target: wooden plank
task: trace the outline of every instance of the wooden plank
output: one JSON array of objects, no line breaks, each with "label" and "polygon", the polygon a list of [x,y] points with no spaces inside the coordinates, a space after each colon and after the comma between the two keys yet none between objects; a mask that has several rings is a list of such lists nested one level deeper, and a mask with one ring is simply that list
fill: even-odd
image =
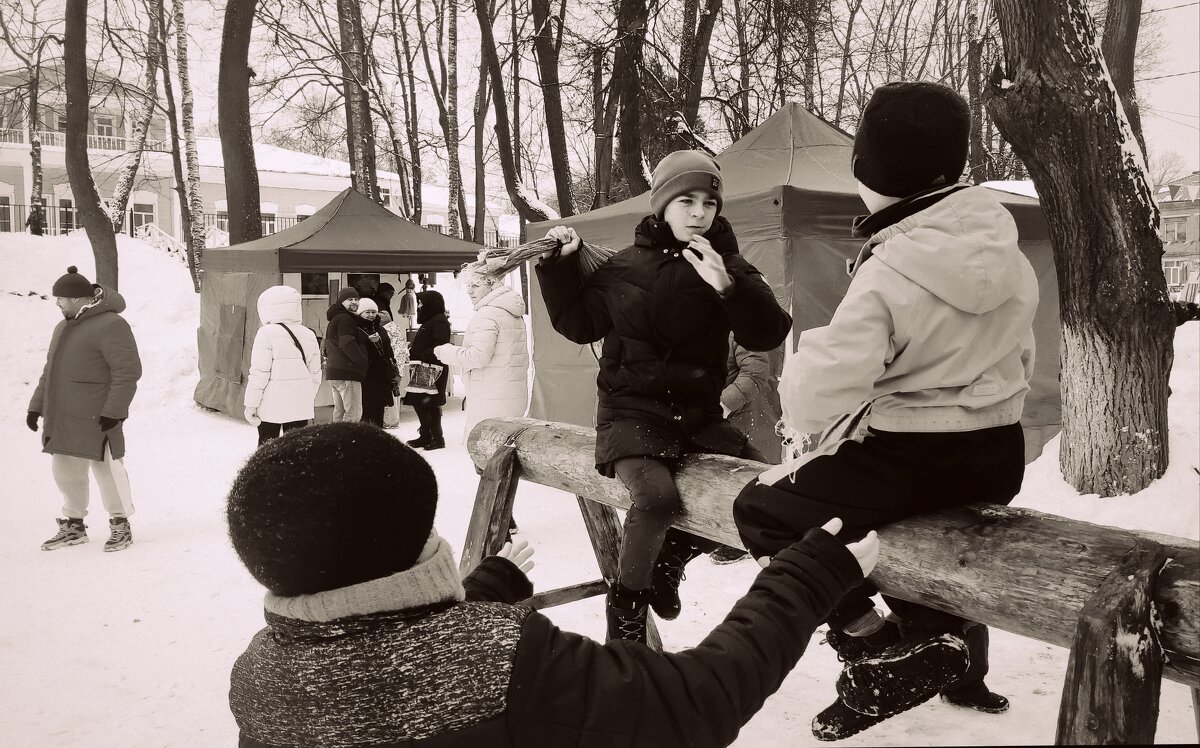
[{"label": "wooden plank", "polygon": [[[1079,614],[1090,597],[1127,552],[1141,541],[1154,540],[1162,544],[1170,560],[1161,572],[1153,597],[1162,618],[1162,644],[1169,658],[1163,676],[1193,687],[1200,686],[1200,545],[1196,541],[1100,526],[1030,510],[978,504],[910,518],[880,529],[883,550],[872,580],[886,593],[1059,646],[1071,647]],[[628,492],[618,480],[605,478],[594,471],[594,431],[577,426],[525,419],[487,419],[474,428],[467,443],[476,465],[482,465],[515,428],[526,426],[518,450],[523,478],[620,508],[628,508]],[[741,489],[763,469],[758,463],[722,456],[707,455],[686,457],[676,475],[684,506],[676,526],[735,547],[741,547],[731,514],[732,502]]]},{"label": "wooden plank", "polygon": [[592,597],[606,595],[608,588],[608,583],[601,579],[538,593],[519,604],[538,610],[574,602]]},{"label": "wooden plank", "polygon": [[464,576],[476,567],[484,557],[497,553],[502,547],[509,528],[519,475],[518,459],[515,447],[501,444],[493,452],[485,464],[480,479],[460,562],[460,574]]},{"label": "wooden plank", "polygon": [[1056,745],[1153,744],[1158,716],[1163,657],[1156,630],[1152,594],[1167,554],[1156,544],[1147,543],[1131,550],[1116,569],[1112,571],[1084,606],[1069,659],[1057,729]]}]

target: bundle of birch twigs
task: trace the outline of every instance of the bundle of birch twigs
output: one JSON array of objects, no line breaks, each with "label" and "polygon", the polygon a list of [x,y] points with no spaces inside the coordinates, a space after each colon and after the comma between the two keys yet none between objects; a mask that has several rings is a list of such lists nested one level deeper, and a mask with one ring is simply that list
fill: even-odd
[{"label": "bundle of birch twigs", "polygon": [[[557,251],[560,245],[554,239],[543,238],[512,248],[489,248],[481,251],[477,260],[464,266],[463,270],[483,275],[488,275],[499,278],[515,269],[528,260],[538,257],[546,252]],[[581,273],[584,279],[606,262],[615,254],[615,250],[604,246],[584,242],[578,251]]]}]

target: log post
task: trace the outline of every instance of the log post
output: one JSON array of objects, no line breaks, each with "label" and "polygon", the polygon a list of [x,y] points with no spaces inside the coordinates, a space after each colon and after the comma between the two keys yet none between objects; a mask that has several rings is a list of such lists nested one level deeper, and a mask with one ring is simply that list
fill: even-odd
[{"label": "log post", "polygon": [[465,576],[479,564],[485,556],[496,554],[503,545],[504,539],[508,534],[519,475],[519,470],[515,440],[510,439],[513,443],[506,443],[497,448],[483,469],[460,561],[460,575]]},{"label": "log post", "polygon": [[1163,655],[1158,634],[1153,595],[1160,571],[1168,557],[1158,543],[1141,543],[1127,554],[1086,602],[1080,615],[1067,669],[1057,727],[1056,745],[1097,744],[1153,744],[1158,717]]},{"label": "log post", "polygon": [[[578,495],[577,499],[601,573],[607,583],[611,585],[618,577],[619,550],[622,542],[622,533],[616,512],[612,507]],[[647,645],[656,651],[661,651],[662,647],[661,639],[654,620],[652,612],[647,610]]]}]

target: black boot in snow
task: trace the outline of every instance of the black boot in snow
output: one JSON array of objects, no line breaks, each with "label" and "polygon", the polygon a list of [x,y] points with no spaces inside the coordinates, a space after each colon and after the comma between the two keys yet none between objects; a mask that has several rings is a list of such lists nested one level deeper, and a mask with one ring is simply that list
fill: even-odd
[{"label": "black boot in snow", "polygon": [[674,528],[670,528],[667,532],[656,563],[652,571],[650,604],[656,614],[665,620],[675,620],[681,612],[681,602],[679,596],[679,587],[684,578],[684,565],[701,554],[700,548],[692,542],[691,536]]},{"label": "black boot in snow", "polygon": [[957,706],[974,709],[983,713],[998,714],[1007,711],[1010,705],[1009,700],[1005,697],[990,691],[983,682],[979,681],[967,687],[954,690],[943,690],[940,695],[943,702]]},{"label": "black boot in snow", "polygon": [[[831,624],[823,643],[829,644],[841,662],[846,663],[846,667],[865,658],[881,653],[890,646],[900,641],[901,635],[899,626],[891,620],[885,620],[880,629],[866,636],[856,637],[845,633]],[[854,711],[840,698],[816,716],[811,725],[814,736],[820,741],[835,741],[849,737],[884,721],[886,716],[870,716]]]},{"label": "black boot in snow", "polygon": [[423,433],[420,433],[416,439],[406,441],[406,444],[413,449],[421,449],[426,447],[430,439]]},{"label": "black boot in snow", "polygon": [[835,702],[817,715],[812,721],[811,728],[814,736],[819,740],[828,742],[840,740],[854,735],[887,719],[883,716],[870,716],[859,713],[849,708],[839,697]]},{"label": "black boot in snow", "polygon": [[645,643],[650,590],[630,590],[618,582],[614,582],[610,587],[606,600],[606,610],[607,628],[606,641],[623,640]]},{"label": "black boot in snow", "polygon": [[878,653],[868,655],[848,664],[839,676],[836,686],[841,700],[853,710],[868,716],[890,717],[912,708],[934,697],[947,686],[962,677],[969,665],[967,645],[960,635],[948,633],[919,638],[904,639]]},{"label": "black boot in snow", "polygon": [[428,438],[428,439],[424,445],[422,445],[425,451],[430,451],[438,449],[445,448],[446,444],[443,436],[439,435],[435,435]]}]

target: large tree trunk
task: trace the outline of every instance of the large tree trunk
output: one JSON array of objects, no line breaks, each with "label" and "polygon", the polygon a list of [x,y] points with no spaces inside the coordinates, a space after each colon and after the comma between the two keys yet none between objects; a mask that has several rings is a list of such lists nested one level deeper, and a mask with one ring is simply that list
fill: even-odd
[{"label": "large tree trunk", "polygon": [[593,126],[595,142],[594,154],[596,189],[591,208],[595,209],[608,205],[611,201],[614,132],[616,124],[619,100],[619,94],[614,87],[610,86],[606,95],[604,83],[604,68],[605,50],[598,45],[593,51],[592,85],[593,89]]},{"label": "large tree trunk", "polygon": [[618,42],[614,62],[613,88],[619,93],[620,101],[618,148],[621,167],[631,196],[642,194],[650,189],[650,176],[644,153],[641,134],[642,90],[641,74],[648,15],[646,0],[620,0],[617,21]]},{"label": "large tree trunk", "polygon": [[704,0],[704,11],[699,10],[700,0],[686,0],[683,34],[681,40],[679,66],[679,87],[682,117],[690,132],[696,129],[699,106],[703,89],[704,69],[713,30],[724,0]]},{"label": "large tree trunk", "polygon": [[351,165],[351,183],[354,190],[378,203],[379,197],[375,151],[374,128],[367,85],[370,79],[367,64],[360,0],[338,0],[337,7],[346,116],[348,149]]},{"label": "large tree trunk", "polygon": [[568,216],[575,214],[570,165],[567,147],[559,73],[559,56],[552,25],[563,23],[561,18],[550,19],[550,0],[532,0],[531,7],[535,28],[533,43],[538,65],[545,116],[546,134],[549,144],[560,216]]},{"label": "large tree trunk", "polygon": [[[153,113],[157,100],[157,67],[160,56],[159,20],[162,16],[162,0],[148,0],[149,20],[147,34],[145,63],[146,67],[143,99],[137,112],[131,137],[126,145],[126,161],[122,168],[109,205],[109,213],[114,232],[120,232],[126,218],[125,214],[142,157]],[[165,45],[165,38],[160,42]]]},{"label": "large tree trunk", "polygon": [[205,243],[205,233],[203,221],[203,199],[200,193],[200,175],[194,123],[194,105],[191,87],[184,5],[184,0],[173,0],[173,4],[177,49],[177,70],[180,83],[180,92],[182,115],[182,126],[186,159],[186,189],[189,208],[189,220],[183,227],[188,246],[188,259],[195,289],[199,293],[202,278],[203,254]]},{"label": "large tree trunk", "polygon": [[1109,0],[1101,48],[1110,76],[1122,103],[1131,128],[1145,159],[1147,154],[1140,116],[1140,108],[1137,101],[1134,78],[1134,61],[1140,24],[1142,0]]},{"label": "large tree trunk", "polygon": [[218,81],[218,122],[221,141],[228,211],[229,241],[233,245],[262,237],[260,196],[249,110],[249,78],[248,53],[257,0],[228,0],[225,12]]},{"label": "large tree trunk", "polygon": [[77,213],[85,229],[95,257],[97,282],[116,290],[118,286],[118,261],[116,241],[112,225],[103,207],[91,173],[87,145],[90,105],[87,75],[87,0],[67,0],[65,14],[64,52],[67,128],[65,143],[66,166]]},{"label": "large tree trunk", "polygon": [[1137,492],[1164,473],[1168,463],[1167,382],[1173,356],[1173,322],[1160,261],[1159,215],[1148,185],[1145,164],[1112,83],[1105,73],[1091,18],[1083,0],[1046,0],[1036,6],[1016,0],[998,0],[995,6],[1009,69],[1005,74],[997,70],[986,95],[988,111],[1035,181],[1047,219],[1057,267],[1062,327],[1062,384],[1064,432],[1060,449],[1060,463],[1065,479],[1080,492],[1109,496]]}]

